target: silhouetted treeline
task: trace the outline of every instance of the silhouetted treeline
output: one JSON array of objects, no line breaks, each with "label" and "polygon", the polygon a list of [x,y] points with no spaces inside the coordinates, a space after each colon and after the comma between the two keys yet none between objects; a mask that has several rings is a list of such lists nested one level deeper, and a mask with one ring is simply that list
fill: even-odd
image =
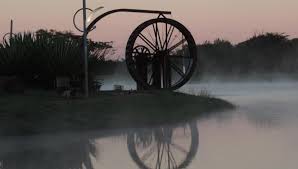
[{"label": "silhouetted treeline", "polygon": [[[206,42],[197,46],[198,48],[198,62],[197,70],[193,76],[193,80],[199,80],[202,78],[214,77],[231,78],[244,78],[242,79],[256,77],[261,79],[264,78],[270,80],[279,76],[298,79],[298,39],[289,39],[286,35],[278,33],[267,33],[265,34],[256,35],[243,42],[237,44],[233,44],[226,40],[217,39],[213,42]],[[125,72],[126,66],[121,66],[122,71],[118,69],[116,73]],[[126,62],[119,62],[118,65],[124,65]],[[130,76],[127,74],[122,74],[122,76]]]},{"label": "silhouetted treeline", "polygon": [[256,35],[244,42],[234,45],[228,41],[219,39],[212,42],[206,42],[202,45],[198,45],[198,49],[200,58],[200,62],[198,68],[203,76],[215,75],[220,76],[235,76],[244,77],[253,75],[272,74],[278,73],[279,74],[283,74],[295,77],[298,73],[298,39],[289,40],[287,35],[276,33],[265,33],[267,34]]}]

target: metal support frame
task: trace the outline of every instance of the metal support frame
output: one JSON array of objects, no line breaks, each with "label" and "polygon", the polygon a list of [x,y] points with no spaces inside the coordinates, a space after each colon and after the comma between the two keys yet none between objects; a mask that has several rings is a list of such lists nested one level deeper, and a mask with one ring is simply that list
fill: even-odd
[{"label": "metal support frame", "polygon": [[86,0],[83,0],[83,26],[84,30],[83,39],[84,42],[83,43],[84,62],[84,85],[85,97],[87,98],[89,95],[89,87],[88,78],[89,80],[88,75],[89,77],[88,72],[88,52],[87,35],[87,27],[86,18],[87,20],[86,13],[86,9],[87,11],[86,4]]},{"label": "metal support frame", "polygon": [[10,27],[10,40],[12,38],[13,34],[13,20],[11,20]]},{"label": "metal support frame", "polygon": [[9,36],[9,42],[11,40],[14,35],[15,37],[15,34],[13,32],[13,24],[14,22],[11,18],[10,25],[10,32],[5,34],[4,35],[2,38],[3,42],[7,41],[6,40],[6,37]]},{"label": "metal support frame", "polygon": [[166,15],[171,15],[171,12],[170,11],[166,11],[150,10],[133,9],[114,9],[116,10],[112,10],[102,14],[102,15],[99,16],[90,23],[87,28],[88,33],[92,31],[94,26],[95,26],[97,22],[109,15],[116,13],[122,12],[133,13],[137,13],[154,14],[158,14],[163,16]]},{"label": "metal support frame", "polygon": [[[166,15],[170,15],[171,13],[170,11],[166,11],[150,10],[130,9],[117,9],[106,12],[99,16],[95,19],[87,26],[86,20],[87,20],[86,14],[87,12],[85,11],[90,10],[90,9],[86,7],[86,0],[83,0],[83,9],[82,7],[83,13],[83,28],[84,26],[83,35],[83,41],[84,68],[84,77],[85,75],[84,81],[84,85],[85,97],[87,98],[89,95],[89,91],[88,86],[89,88],[88,81],[88,44],[87,39],[88,33],[95,29],[94,28],[94,27],[98,21],[99,21],[105,17],[112,14],[121,12],[136,13],[155,14],[159,14],[159,16],[158,17]],[[76,25],[74,20],[76,15],[80,10],[78,10],[74,16],[73,20],[75,27],[79,30]]]}]

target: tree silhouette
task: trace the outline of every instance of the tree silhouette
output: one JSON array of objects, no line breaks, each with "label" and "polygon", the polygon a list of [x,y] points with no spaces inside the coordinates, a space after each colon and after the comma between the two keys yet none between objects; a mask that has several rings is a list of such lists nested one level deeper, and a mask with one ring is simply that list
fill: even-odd
[{"label": "tree silhouette", "polygon": [[269,74],[280,73],[292,75],[298,73],[297,65],[298,49],[298,39],[289,40],[287,35],[282,34],[278,33],[267,33],[265,34],[255,35],[247,40],[236,45],[232,45],[229,41],[217,39],[213,43],[209,42],[206,42],[199,46],[198,44],[199,56],[202,60],[201,64],[203,68],[202,73],[207,74],[226,76],[237,75],[243,77],[248,76],[254,74]]}]

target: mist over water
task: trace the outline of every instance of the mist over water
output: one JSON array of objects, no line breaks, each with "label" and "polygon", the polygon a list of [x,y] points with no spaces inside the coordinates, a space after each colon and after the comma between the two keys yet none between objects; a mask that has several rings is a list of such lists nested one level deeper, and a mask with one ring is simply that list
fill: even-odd
[{"label": "mist over water", "polygon": [[277,80],[272,82],[264,81],[257,81],[235,82],[212,82],[196,83],[189,84],[179,90],[182,92],[193,94],[199,94],[203,90],[207,91],[211,96],[218,97],[226,100],[231,102],[237,106],[237,111],[243,111],[248,113],[246,114],[254,114],[274,116],[274,118],[287,118],[291,119],[293,117],[297,118],[298,116],[297,110],[296,106],[298,98],[298,81],[285,80]]},{"label": "mist over water", "polygon": [[[282,168],[295,169],[298,165],[297,159],[298,153],[297,143],[298,139],[298,114],[297,110],[298,90],[298,81],[278,80],[270,82],[266,81],[245,81],[240,82],[216,81],[206,81],[200,82],[191,82],[178,91],[198,95],[202,90],[213,96],[229,101],[237,106],[235,110],[223,112],[217,112],[205,118],[200,118],[189,123],[170,126],[158,126],[154,128],[101,131],[93,131],[82,133],[30,137],[2,138],[0,144],[4,151],[0,152],[0,160],[5,169],[15,162],[19,163],[18,168],[21,164],[27,168],[33,167],[46,168],[49,162],[59,162],[60,166],[66,167],[74,165],[89,169],[91,165],[96,169],[104,168],[109,169],[121,168],[126,169],[140,168],[141,164],[155,168],[158,155],[158,146],[160,142],[172,144],[171,151],[178,164],[185,164],[184,168],[191,169],[201,168],[206,169],[220,168],[225,169],[236,169],[240,168],[249,169],[253,168],[272,169],[278,169]],[[111,79],[105,83],[107,89],[112,89],[114,84],[122,84],[128,89],[135,86],[134,81],[128,82],[124,78],[118,81]],[[161,168],[167,168],[167,162],[162,160]],[[45,157],[50,160],[38,162]],[[143,156],[151,152],[148,158]],[[134,139],[138,140],[141,142],[134,142]],[[166,155],[163,160],[168,160]],[[162,135],[157,133],[164,131]]]},{"label": "mist over water", "polygon": [[263,168],[267,169],[290,168],[295,169],[298,163],[295,158],[298,154],[298,149],[296,145],[298,138],[297,130],[298,128],[298,114],[297,110],[298,90],[298,82],[291,80],[278,79],[271,81],[260,80],[235,82],[223,81],[215,81],[193,82],[183,87],[178,91],[198,95],[203,90],[212,96],[221,98],[229,101],[238,106],[236,110],[216,114],[206,119],[197,120],[197,124],[200,135],[199,140],[199,152],[187,168],[222,168],[226,169],[231,168]]}]

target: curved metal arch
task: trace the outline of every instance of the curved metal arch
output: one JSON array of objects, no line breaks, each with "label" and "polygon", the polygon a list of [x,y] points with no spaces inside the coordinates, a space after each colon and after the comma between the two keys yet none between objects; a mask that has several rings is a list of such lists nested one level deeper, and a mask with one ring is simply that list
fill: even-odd
[{"label": "curved metal arch", "polygon": [[8,35],[15,36],[17,35],[14,33],[7,33],[3,35],[5,36],[2,37],[3,42],[7,41],[6,40],[6,38]]},{"label": "curved metal arch", "polygon": [[[83,33],[84,31],[78,27],[75,20],[78,13],[84,9],[85,8],[81,8],[77,10],[73,16],[73,24],[74,26],[78,31]],[[86,10],[93,12],[93,10],[89,8],[86,8]]]},{"label": "curved metal arch", "polygon": [[87,34],[93,30],[93,28],[97,22],[104,18],[105,17],[112,14],[120,12],[124,12],[137,13],[141,13],[154,14],[165,15],[169,15],[172,13],[169,11],[164,11],[152,10],[148,10],[132,9],[114,9],[116,10],[112,10],[105,13],[99,16],[90,23],[87,28]]}]

